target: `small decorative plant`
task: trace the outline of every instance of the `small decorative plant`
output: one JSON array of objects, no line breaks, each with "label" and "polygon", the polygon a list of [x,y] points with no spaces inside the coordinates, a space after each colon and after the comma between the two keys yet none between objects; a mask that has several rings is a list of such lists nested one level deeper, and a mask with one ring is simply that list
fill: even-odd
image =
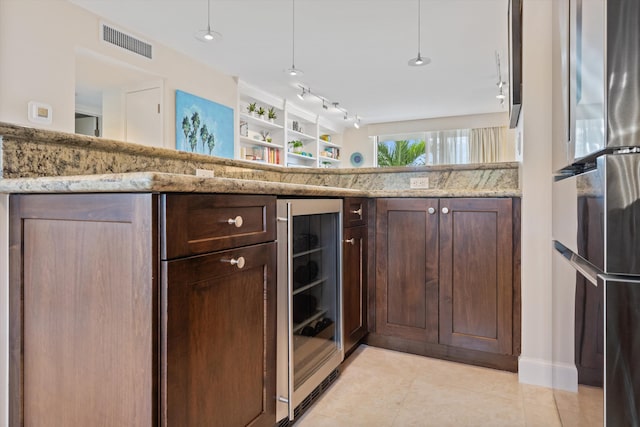
[{"label": "small decorative plant", "polygon": [[257,111],[256,110],[258,116],[264,116],[265,112],[264,108],[262,106],[258,108]]},{"label": "small decorative plant", "polygon": [[249,113],[255,113],[256,109],[256,103],[254,102],[248,104],[247,109]]},{"label": "small decorative plant", "polygon": [[299,140],[293,140],[288,143],[290,152],[298,153],[302,152],[303,144],[303,142]]},{"label": "small decorative plant", "polygon": [[276,115],[275,109],[274,107],[270,107],[268,110],[268,116],[269,120],[274,121],[277,117],[277,113]]}]

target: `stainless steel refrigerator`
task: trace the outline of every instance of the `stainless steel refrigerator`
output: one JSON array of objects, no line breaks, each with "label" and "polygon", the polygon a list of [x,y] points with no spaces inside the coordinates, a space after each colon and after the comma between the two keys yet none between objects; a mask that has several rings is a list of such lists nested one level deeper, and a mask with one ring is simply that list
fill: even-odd
[{"label": "stainless steel refrigerator", "polygon": [[[567,261],[576,271],[571,275],[554,274],[553,329],[554,382],[557,387],[571,389],[571,372],[575,372],[579,383],[602,388],[602,413],[597,424],[612,426],[640,426],[640,0],[567,0],[568,34],[566,48],[568,131],[566,140],[554,141],[554,164],[557,168],[554,185],[554,245],[557,251],[553,264]],[[574,360],[566,360],[572,349]]]}]

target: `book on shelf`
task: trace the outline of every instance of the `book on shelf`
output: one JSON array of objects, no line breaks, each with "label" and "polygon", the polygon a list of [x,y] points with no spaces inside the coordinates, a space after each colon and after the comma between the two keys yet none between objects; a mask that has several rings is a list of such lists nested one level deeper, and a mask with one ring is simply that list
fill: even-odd
[{"label": "book on shelf", "polygon": [[280,164],[280,150],[272,147],[255,146],[250,148],[245,147],[241,147],[241,159],[259,162],[263,162],[273,164]]}]

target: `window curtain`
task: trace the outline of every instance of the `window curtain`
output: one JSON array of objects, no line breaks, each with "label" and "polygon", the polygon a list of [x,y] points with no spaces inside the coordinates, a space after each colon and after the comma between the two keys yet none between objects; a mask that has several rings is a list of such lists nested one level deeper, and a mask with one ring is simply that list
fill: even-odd
[{"label": "window curtain", "polygon": [[504,158],[504,154],[506,137],[506,127],[492,127],[488,128],[470,129],[469,136],[469,163],[485,163],[498,162]]},{"label": "window curtain", "polygon": [[469,136],[469,129],[459,129],[457,130],[451,130],[432,132],[428,132],[426,135],[427,164],[462,164],[468,162]]}]

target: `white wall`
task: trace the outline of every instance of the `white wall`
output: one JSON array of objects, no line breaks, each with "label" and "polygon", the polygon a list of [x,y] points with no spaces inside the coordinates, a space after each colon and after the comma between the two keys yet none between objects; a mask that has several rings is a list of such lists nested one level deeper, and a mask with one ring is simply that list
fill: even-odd
[{"label": "white wall", "polygon": [[353,153],[358,152],[363,155],[363,164],[359,167],[371,167],[375,166],[374,159],[375,146],[369,136],[368,125],[364,125],[357,129],[352,127],[346,128],[343,133],[342,148],[342,167],[348,168],[353,167],[351,163],[350,158]]},{"label": "white wall", "polygon": [[[0,4],[0,121],[73,133],[75,120],[75,69],[77,52],[92,52],[97,57],[107,58],[114,63],[125,63],[137,70],[164,80],[164,145],[169,148],[175,148],[175,90],[179,89],[228,106],[235,110],[237,103],[237,83],[233,78],[143,37],[154,45],[154,58],[149,60],[99,40],[99,17],[66,1],[2,0]],[[27,121],[27,103],[32,100],[48,103],[53,107],[53,122],[50,126],[33,124]]]},{"label": "white wall", "polygon": [[522,113],[523,161],[521,172],[522,188],[522,351],[519,361],[519,377],[521,382],[552,387],[551,340],[551,270],[552,246],[551,241],[552,169],[551,165],[552,117],[552,0],[523,0],[523,109]]}]

